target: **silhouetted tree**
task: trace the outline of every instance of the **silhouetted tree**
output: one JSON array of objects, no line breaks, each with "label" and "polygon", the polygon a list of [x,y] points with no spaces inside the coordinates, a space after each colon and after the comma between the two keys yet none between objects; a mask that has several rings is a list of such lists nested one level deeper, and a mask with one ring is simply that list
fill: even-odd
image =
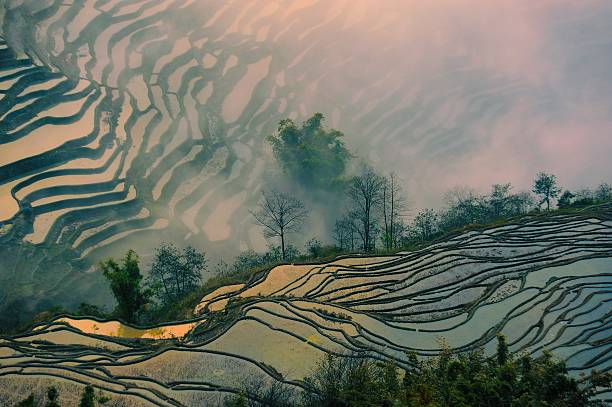
[{"label": "silhouetted tree", "polygon": [[344,250],[355,250],[356,234],[357,234],[354,220],[348,215],[336,220],[333,229],[333,237],[339,249]]},{"label": "silhouetted tree", "polygon": [[513,194],[509,197],[507,202],[509,210],[511,215],[517,215],[524,214],[528,212],[534,207],[535,201],[531,193],[527,192],[518,192],[520,193]]},{"label": "silhouetted tree", "polygon": [[581,206],[592,205],[594,202],[594,192],[589,188],[582,188],[575,191],[575,198],[572,206]]},{"label": "silhouetted tree", "polygon": [[286,260],[286,233],[299,231],[303,223],[309,215],[309,212],[300,201],[288,195],[274,190],[264,193],[257,212],[251,212],[257,223],[264,228],[264,234],[267,238],[274,237],[280,238],[281,246],[282,259]]},{"label": "silhouetted tree", "polygon": [[386,178],[382,186],[382,210],[384,229],[384,233],[382,237],[386,250],[391,250],[398,247],[404,227],[402,217],[407,209],[406,204],[406,200],[403,194],[398,178],[394,173],[390,173]]},{"label": "silhouetted tree", "polygon": [[570,207],[572,203],[572,199],[576,196],[573,193],[568,190],[565,190],[561,195],[558,200],[557,204],[558,208],[562,208],[561,209]]},{"label": "silhouetted tree", "polygon": [[295,405],[293,402],[295,395],[292,389],[283,383],[276,380],[271,380],[263,376],[254,376],[247,380],[241,393],[237,395],[228,397],[224,401],[224,407],[290,407]]},{"label": "silhouetted tree", "polygon": [[349,185],[348,194],[350,201],[351,208],[349,216],[353,218],[356,226],[356,230],[362,241],[362,248],[366,253],[374,249],[375,237],[378,225],[378,215],[377,211],[382,204],[383,196],[383,188],[385,184],[385,179],[376,173],[369,167],[364,165],[359,175],[353,177]]},{"label": "silhouetted tree", "polygon": [[445,195],[446,208],[440,213],[438,225],[440,229],[446,230],[450,230],[462,227],[469,224],[479,224],[484,223],[490,218],[490,208],[486,197],[479,195],[476,191],[471,188],[463,187],[457,187],[449,190]]},{"label": "silhouetted tree", "polygon": [[492,190],[489,196],[489,203],[491,210],[491,214],[493,219],[499,218],[506,214],[507,209],[509,202],[510,196],[510,192],[512,188],[511,183],[505,184],[495,184],[492,186]]},{"label": "silhouetted tree", "polygon": [[547,207],[547,211],[550,211],[551,198],[552,199],[556,198],[561,191],[561,188],[558,186],[556,176],[552,174],[548,174],[543,172],[538,173],[534,182],[533,188],[533,192],[538,195],[542,197],[540,204],[545,202]]},{"label": "silhouetted tree", "polygon": [[117,311],[120,317],[129,322],[135,322],[139,313],[148,300],[150,293],[142,288],[141,284],[143,278],[139,268],[139,260],[137,255],[133,250],[129,250],[123,260],[122,264],[117,263],[115,260],[111,259],[99,263],[104,275],[108,280],[112,291],[117,301]]},{"label": "silhouetted tree", "polygon": [[321,256],[323,247],[321,242],[317,239],[316,238],[312,238],[306,243],[306,247],[308,254],[311,258],[317,258]]},{"label": "silhouetted tree", "polygon": [[437,224],[438,216],[436,212],[432,209],[424,209],[417,214],[413,220],[413,229],[418,235],[421,240],[426,240],[430,239],[437,230]]},{"label": "silhouetted tree", "polygon": [[606,183],[601,183],[595,190],[594,195],[594,199],[599,202],[604,202],[612,200],[612,187],[610,184]]},{"label": "silhouetted tree", "polygon": [[323,127],[324,116],[320,113],[316,113],[301,124],[301,126],[296,125],[291,119],[282,120],[279,124],[277,137],[273,135],[267,138],[272,145],[274,154],[282,169],[295,180],[301,184],[308,187],[326,188],[338,182],[344,174],[347,162],[351,156],[341,139],[343,133],[335,129],[327,130]]}]

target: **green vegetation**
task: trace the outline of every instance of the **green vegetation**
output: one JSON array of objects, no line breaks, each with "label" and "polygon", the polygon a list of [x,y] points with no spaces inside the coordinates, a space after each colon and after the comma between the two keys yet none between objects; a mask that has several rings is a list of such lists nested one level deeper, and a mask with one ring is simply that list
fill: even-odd
[{"label": "green vegetation", "polygon": [[114,259],[109,259],[101,263],[100,266],[104,275],[108,279],[112,291],[118,303],[116,311],[119,317],[128,322],[136,322],[140,313],[151,295],[149,291],[143,289],[142,284],[143,277],[139,268],[139,260],[137,255],[133,250],[129,250],[123,260],[122,264],[117,263]]},{"label": "green vegetation", "polygon": [[393,362],[383,362],[359,354],[344,356],[326,355],[310,376],[305,379],[308,390],[298,395],[270,387],[247,385],[241,395],[227,398],[225,406],[285,406],[322,407],[427,406],[431,407],[460,406],[544,406],[571,407],[604,406],[604,402],[594,399],[597,388],[610,388],[612,374],[593,371],[590,377],[579,382],[568,375],[564,362],[555,359],[548,351],[536,358],[526,355],[512,355],[509,351],[504,337],[498,334],[498,348],[494,358],[486,358],[481,350],[464,353],[454,353],[446,347],[438,357],[421,360],[414,354],[408,355],[411,367],[403,370]]},{"label": "green vegetation", "polygon": [[45,407],[60,407],[58,400],[59,396],[59,394],[58,390],[54,387],[50,387],[48,390],[47,395],[48,401],[45,405]]},{"label": "green vegetation", "polygon": [[[87,385],[83,390],[78,407],[95,407],[97,402],[99,404],[104,404],[111,400],[108,396],[104,396],[101,391],[97,396],[92,385]],[[59,398],[59,393],[56,387],[53,386],[48,388],[47,393],[47,400],[43,407],[60,407]],[[16,407],[35,407],[41,405],[32,392],[28,397],[17,404]]]},{"label": "green vegetation", "polygon": [[537,176],[533,186],[533,192],[541,196],[540,204],[546,202],[546,208],[549,212],[550,208],[552,199],[556,198],[561,191],[561,188],[557,184],[556,176],[552,174],[548,174],[543,172],[539,172]]},{"label": "green vegetation", "polygon": [[31,393],[28,397],[17,404],[16,407],[33,407],[37,406],[34,395],[32,394]]},{"label": "green vegetation", "polygon": [[200,252],[190,246],[184,248],[181,252],[176,246],[171,243],[162,243],[155,251],[154,259],[152,264],[147,282],[153,293],[164,305],[170,304],[192,291],[198,286],[201,281],[201,273],[206,270],[206,262],[205,253]]},{"label": "green vegetation", "polygon": [[275,157],[285,173],[300,184],[308,188],[328,188],[341,183],[348,161],[351,156],[341,139],[343,133],[335,129],[326,130],[323,126],[324,116],[320,113],[316,113],[303,122],[301,126],[296,125],[291,119],[284,119],[279,123],[277,136],[273,135],[268,138],[272,146]]},{"label": "green vegetation", "polygon": [[79,407],[95,407],[95,396],[94,389],[91,385],[87,385],[84,389],[79,405]]}]

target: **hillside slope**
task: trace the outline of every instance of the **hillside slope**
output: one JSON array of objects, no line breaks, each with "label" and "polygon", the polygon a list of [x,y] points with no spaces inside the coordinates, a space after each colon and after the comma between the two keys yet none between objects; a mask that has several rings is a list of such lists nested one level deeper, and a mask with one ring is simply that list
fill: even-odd
[{"label": "hillside slope", "polygon": [[[325,353],[367,352],[374,358],[395,360],[406,367],[408,350],[424,356],[438,354],[444,341],[456,351],[483,347],[486,353],[492,352],[497,332],[506,334],[511,350],[539,354],[544,348],[565,359],[573,375],[595,368],[610,371],[610,352],[612,269],[612,207],[608,205],[580,213],[527,218],[516,223],[460,234],[420,250],[379,257],[347,257],[323,264],[278,266],[246,284],[223,287],[206,296],[198,307],[199,319],[143,332],[95,320],[64,317],[38,326],[28,333],[0,341],[0,402],[13,401],[31,388],[42,390],[51,382],[68,389],[85,382],[124,398],[134,405],[216,405],[228,393],[240,391],[244,383],[256,377],[268,382],[277,380],[299,391],[302,380]],[[182,335],[194,326],[183,338],[163,339]],[[612,400],[610,392],[598,396]],[[157,338],[161,339],[130,339],[126,337]]]},{"label": "hillside slope", "polygon": [[0,0],[0,280],[0,311],[31,309],[33,314],[58,303],[71,310],[84,300],[103,305],[111,296],[93,267],[101,259],[120,256],[128,246],[146,258],[162,238],[197,247],[226,258],[238,247],[265,247],[248,211],[255,207],[274,167],[265,138],[276,130],[279,121],[289,117],[300,121],[315,112],[325,113],[329,125],[347,133],[347,144],[354,154],[404,176],[411,199],[420,208],[436,204],[446,188],[467,183],[481,189],[500,180],[491,175],[498,172],[521,189],[516,181],[544,167],[556,173],[570,187],[609,173],[612,94],[610,48],[612,3],[575,0],[508,2],[502,6],[489,1],[475,0],[468,5],[451,1],[304,0],[296,1],[246,0]]}]

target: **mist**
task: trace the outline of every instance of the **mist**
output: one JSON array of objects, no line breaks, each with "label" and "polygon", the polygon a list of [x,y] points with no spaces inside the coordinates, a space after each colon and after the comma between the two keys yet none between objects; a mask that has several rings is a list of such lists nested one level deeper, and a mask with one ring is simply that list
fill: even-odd
[{"label": "mist", "polygon": [[[442,206],[445,190],[466,185],[485,192],[494,183],[512,182],[516,190],[529,190],[535,174],[543,170],[557,174],[562,187],[575,188],[610,180],[612,145],[612,4],[604,1],[377,1],[373,0],[247,1],[197,1],[189,0],[142,2],[86,1],[71,5],[51,0],[0,0],[1,35],[17,58],[26,58],[50,75],[57,75],[75,86],[37,112],[24,114],[18,91],[3,111],[6,140],[0,146],[0,200],[3,206],[0,226],[13,228],[9,247],[62,247],[72,254],[71,282],[80,281],[72,273],[95,272],[98,260],[122,255],[129,247],[138,250],[145,264],[161,240],[194,246],[209,253],[212,260],[230,260],[243,249],[264,250],[267,243],[250,215],[265,189],[278,188],[302,198],[313,212],[302,233],[292,239],[299,246],[312,237],[329,243],[331,226],[345,205],[322,194],[313,195],[286,178],[275,161],[266,139],[284,117],[301,121],[315,112],[323,112],[328,126],[342,130],[355,162],[365,160],[380,173],[396,172],[413,209]],[[51,125],[44,116],[71,116],[62,106],[70,94],[91,88],[91,92],[73,103],[91,115]],[[75,167],[96,169],[90,174],[60,178],[48,173]],[[67,138],[48,145],[34,139],[44,134]],[[26,220],[25,202],[33,206],[36,220]],[[32,184],[31,176],[45,178],[44,184]],[[15,266],[3,265],[2,273],[10,273]],[[33,122],[30,133],[21,131]]]}]

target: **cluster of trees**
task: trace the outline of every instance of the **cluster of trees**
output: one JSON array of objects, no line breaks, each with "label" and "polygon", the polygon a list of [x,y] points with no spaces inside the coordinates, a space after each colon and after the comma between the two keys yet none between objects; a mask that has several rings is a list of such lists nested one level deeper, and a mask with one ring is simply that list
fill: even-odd
[{"label": "cluster of trees", "polygon": [[333,229],[333,237],[339,249],[353,251],[357,249],[367,252],[373,251],[376,247],[376,241],[379,236],[384,248],[389,251],[400,247],[406,228],[404,221],[407,208],[406,200],[399,183],[398,177],[392,173],[387,176],[378,175],[370,166],[362,165],[361,169],[359,174],[350,178],[346,186],[347,208],[345,215],[336,220]]},{"label": "cluster of trees", "polygon": [[[364,354],[337,356],[327,354],[317,365],[313,372],[304,380],[307,390],[298,395],[279,382],[253,378],[247,380],[240,394],[226,398],[224,405],[228,407],[356,407],[427,406],[431,407],[460,406],[536,406],[587,407],[606,406],[605,402],[594,398],[599,389],[609,389],[612,383],[612,374],[593,370],[589,377],[582,377],[580,381],[570,377],[563,361],[555,359],[550,352],[544,351],[541,356],[534,358],[527,354],[514,355],[509,350],[504,335],[498,335],[497,353],[488,359],[481,349],[462,353],[454,353],[446,346],[437,358],[420,359],[414,354],[408,355],[410,368],[403,369],[391,361],[382,362]],[[46,400],[38,400],[32,393],[16,407],[32,407],[40,405],[47,407],[59,407],[59,391],[54,387],[49,387]],[[79,404],[80,407],[90,407],[107,403],[110,399],[101,393],[96,395],[92,386],[84,387]]]},{"label": "cluster of trees", "polygon": [[[91,385],[87,385],[82,392],[78,407],[94,407],[98,404],[101,405],[110,401],[110,398],[101,394],[96,395],[94,389]],[[47,400],[43,405],[46,407],[60,407],[59,400],[59,392],[56,387],[48,387],[47,394]],[[32,392],[27,398],[18,403],[16,407],[34,407],[42,405]]]},{"label": "cluster of trees", "polygon": [[[140,270],[139,257],[133,250],[129,250],[123,259],[119,262],[109,259],[100,263],[103,274],[109,282],[111,290],[117,302],[114,315],[127,322],[134,323],[147,319],[145,313],[154,314],[164,307],[169,306],[200,286],[203,272],[207,271],[207,263],[205,254],[189,246],[181,250],[170,243],[162,243],[156,250],[146,281]],[[90,313],[95,315],[98,309],[90,309]],[[88,308],[92,308],[87,304],[82,304],[81,308]]]},{"label": "cluster of trees", "polygon": [[548,406],[568,407],[605,406],[605,402],[594,399],[597,389],[610,387],[612,374],[595,371],[581,382],[569,376],[564,363],[554,358],[550,352],[544,351],[540,357],[534,358],[528,355],[511,355],[503,335],[498,335],[497,352],[494,358],[486,358],[481,349],[465,353],[453,353],[447,347],[437,358],[420,360],[413,354],[409,356],[411,368],[404,370],[392,362],[381,362],[364,355],[354,355],[341,357],[328,354],[305,381],[309,390],[298,396],[277,385],[267,386],[247,386],[242,394],[227,399],[225,405],[229,407],[264,406],[286,407],[291,406],[314,407],[428,406],[432,407],[455,406]]},{"label": "cluster of trees", "polygon": [[283,120],[279,123],[277,135],[272,135],[267,138],[271,144],[276,158],[282,169],[291,179],[307,188],[324,189],[333,188],[343,182],[343,176],[347,167],[347,163],[351,156],[342,139],[343,133],[334,129],[325,129],[323,125],[324,117],[322,113],[317,113],[303,122],[300,126],[290,119]]},{"label": "cluster of trees", "polygon": [[586,188],[579,189],[573,192],[569,190],[565,190],[559,198],[557,204],[560,209],[585,206],[611,201],[612,199],[612,186],[607,183],[602,183],[594,189]]},{"label": "cluster of trees", "polygon": [[[536,175],[531,192],[514,192],[511,184],[494,184],[488,194],[480,194],[469,188],[454,188],[445,195],[445,207],[441,210],[425,208],[414,215],[411,222],[406,221],[408,208],[406,197],[401,188],[401,182],[395,174],[381,175],[363,163],[354,176],[348,176],[349,162],[352,157],[341,140],[343,134],[337,130],[327,130],[323,127],[324,115],[316,113],[299,125],[288,119],[280,122],[277,134],[269,137],[277,161],[288,177],[297,185],[310,192],[326,191],[328,197],[338,203],[329,211],[336,212],[339,206],[346,207],[345,211],[335,222],[331,231],[338,250],[371,252],[379,248],[389,251],[408,246],[413,242],[426,241],[445,232],[476,224],[485,224],[502,219],[519,215],[543,208],[550,212],[556,200],[560,209],[608,201],[612,199],[612,187],[604,182],[594,190],[586,189],[572,192],[561,188],[555,175],[541,172]],[[265,228],[266,238],[278,237],[282,248],[286,245],[288,233],[299,231],[309,213],[304,204],[290,194],[276,191],[265,192],[259,209],[254,215],[257,223]],[[293,257],[283,249],[281,257],[285,260]]]},{"label": "cluster of trees", "polygon": [[[408,209],[406,197],[401,188],[401,180],[393,173],[385,176],[378,174],[370,167],[363,164],[355,176],[347,176],[345,172],[350,155],[337,139],[342,134],[336,130],[326,131],[322,129],[323,116],[319,112],[298,127],[291,120],[281,122],[277,137],[271,137],[276,158],[288,176],[306,188],[314,185],[319,188],[333,184],[334,200],[345,202],[346,212],[335,221],[331,233],[338,251],[353,251],[372,252],[378,249],[390,251],[419,242],[427,241],[441,234],[470,225],[486,224],[544,208],[549,212],[556,201],[559,209],[588,205],[612,200],[612,187],[604,182],[594,190],[584,189],[573,192],[561,188],[555,175],[541,172],[536,175],[531,192],[513,192],[513,186],[509,183],[492,185],[489,194],[480,194],[469,188],[454,188],[445,194],[445,207],[440,210],[426,208],[415,214],[410,222],[406,221]],[[279,237],[283,260],[291,259],[293,253],[287,253],[285,249],[288,233],[299,231],[309,214],[303,203],[286,193],[274,191],[265,192],[258,211],[253,213],[257,223],[265,228],[266,238]],[[336,167],[321,165],[322,173],[318,173],[313,163],[319,164],[332,157],[340,163]],[[326,181],[315,182],[304,174],[319,174],[315,177]],[[327,135],[327,143],[321,143],[321,134]]]}]

